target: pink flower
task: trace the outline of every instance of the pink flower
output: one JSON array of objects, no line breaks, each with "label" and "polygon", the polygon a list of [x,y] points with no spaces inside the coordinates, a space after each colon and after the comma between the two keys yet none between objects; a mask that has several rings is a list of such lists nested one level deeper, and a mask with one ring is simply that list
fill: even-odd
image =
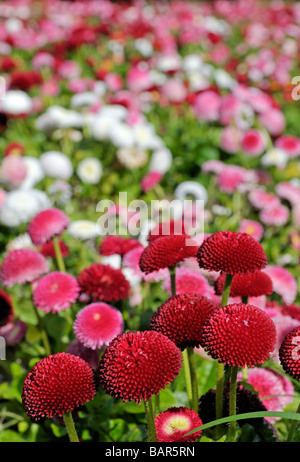
[{"label": "pink flower", "polygon": [[41,92],[43,95],[52,96],[56,96],[58,95],[60,90],[59,85],[56,79],[52,78],[42,83],[41,88]]},{"label": "pink flower", "polygon": [[266,142],[262,133],[257,130],[253,129],[250,129],[243,134],[241,145],[242,143],[242,148],[247,155],[255,157],[261,155],[265,150],[266,146]]},{"label": "pink flower", "polygon": [[290,202],[291,205],[296,206],[300,203],[300,187],[293,184],[289,182],[281,182],[276,185],[276,192],[278,196]]},{"label": "pink flower", "polygon": [[160,172],[156,171],[151,171],[142,178],[141,183],[141,188],[143,192],[147,192],[155,187],[161,180],[163,175]]},{"label": "pink flower", "polygon": [[57,271],[50,273],[38,280],[34,288],[33,295],[33,300],[36,307],[48,313],[57,313],[70,307],[70,305],[76,301],[79,293],[79,287],[76,278],[69,274]]},{"label": "pink flower", "polygon": [[29,234],[33,243],[38,246],[43,244],[47,242],[54,237],[62,234],[65,229],[69,226],[69,219],[67,215],[59,209],[53,208],[51,209],[43,210],[36,215],[29,224],[28,231]]},{"label": "pink flower", "polygon": [[227,165],[217,176],[217,184],[222,192],[226,192],[226,193],[230,194],[237,190],[239,186],[245,182],[246,178],[246,171],[241,167],[234,165]]},{"label": "pink flower", "polygon": [[85,347],[95,350],[104,346],[108,346],[112,339],[121,333],[123,329],[123,318],[121,312],[115,308],[103,302],[91,303],[84,308],[78,313],[73,327],[77,338]]},{"label": "pink flower", "polygon": [[[289,386],[281,380],[278,374],[269,369],[256,367],[248,370],[247,381],[254,389],[257,392],[260,399],[268,411],[283,411],[287,404],[292,401],[292,397],[286,397],[286,391],[293,395],[295,391],[289,380]],[[268,417],[265,419],[271,423],[276,422],[279,418]],[[242,372],[239,372],[237,377],[238,381],[242,381]]]},{"label": "pink flower", "polygon": [[258,209],[271,208],[279,205],[281,203],[280,202],[279,198],[275,195],[271,193],[266,192],[264,189],[260,189],[258,188],[256,189],[255,189],[250,192],[248,197],[252,206],[253,206]]},{"label": "pink flower", "polygon": [[275,142],[275,146],[283,150],[291,157],[296,157],[300,155],[300,140],[298,137],[291,135],[282,135],[282,136],[278,138]]},{"label": "pink flower", "polygon": [[110,72],[111,73],[106,74],[104,80],[110,91],[115,92],[121,90],[121,89],[123,85],[122,77],[118,74]]},{"label": "pink flower", "polygon": [[18,155],[11,155],[4,158],[0,167],[0,177],[3,182],[15,187],[20,185],[27,175],[27,168],[25,163],[22,157]]},{"label": "pink flower", "polygon": [[263,226],[258,222],[253,220],[246,219],[242,219],[240,223],[239,232],[250,234],[255,240],[260,241],[263,236],[264,232]]},{"label": "pink flower", "polygon": [[263,113],[259,116],[259,119],[261,123],[272,136],[278,136],[282,133],[284,129],[286,124],[284,115],[282,111],[278,109],[274,108],[270,110]]},{"label": "pink flower", "polygon": [[133,92],[137,93],[142,92],[147,90],[152,87],[152,82],[151,75],[148,69],[142,69],[137,66],[130,68],[126,78],[128,88]]},{"label": "pink flower", "polygon": [[214,121],[218,120],[219,116],[220,104],[221,100],[219,95],[213,91],[207,90],[197,95],[193,105],[194,110],[197,118],[202,121]]},{"label": "pink flower", "polygon": [[0,280],[3,285],[7,287],[11,287],[16,284],[24,284],[28,282],[31,282],[38,278],[43,274],[48,272],[49,270],[48,264],[46,258],[38,252],[32,249],[27,249],[19,249],[9,252],[2,262],[0,269]]},{"label": "pink flower", "polygon": [[158,270],[147,275],[143,272],[140,269],[139,263],[140,257],[143,252],[144,248],[142,247],[136,247],[125,254],[123,258],[123,265],[125,268],[129,268],[134,271],[136,275],[142,278],[146,281],[151,281],[158,282],[164,279],[168,276],[169,271],[167,268]]},{"label": "pink flower", "polygon": [[224,125],[229,125],[231,121],[236,119],[237,115],[238,116],[242,106],[242,102],[241,101],[238,97],[233,94],[229,94],[227,95],[222,97],[220,101],[220,123]]},{"label": "pink flower", "polygon": [[71,60],[67,60],[62,62],[59,66],[57,70],[59,75],[63,78],[71,80],[71,79],[79,77],[81,71],[79,65],[75,62]]},{"label": "pink flower", "polygon": [[279,204],[272,207],[262,209],[259,215],[260,219],[265,225],[274,226],[281,226],[285,225],[288,221],[290,213],[288,208],[281,204]]},{"label": "pink flower", "polygon": [[173,78],[174,79],[169,79],[161,88],[162,95],[166,98],[172,103],[180,103],[184,101],[186,99],[187,95],[187,90],[183,82],[177,79]]},{"label": "pink flower", "polygon": [[209,160],[205,162],[204,162],[201,167],[202,172],[207,173],[214,173],[218,174],[225,169],[226,165],[221,161],[217,160]]},{"label": "pink flower", "polygon": [[[214,288],[209,284],[207,280],[200,272],[187,268],[181,267],[176,268],[176,294],[185,293],[195,293],[203,296],[210,299],[215,299]],[[166,277],[162,287],[171,295],[171,286],[169,273]]]},{"label": "pink flower", "polygon": [[280,313],[272,317],[269,312],[268,314],[272,319],[275,325],[277,334],[275,347],[270,356],[274,362],[280,364],[279,357],[279,350],[281,345],[288,333],[292,331],[292,330],[300,325],[300,321],[297,320],[288,315],[284,315]]},{"label": "pink flower", "polygon": [[238,152],[240,148],[241,136],[240,130],[234,127],[229,126],[225,128],[224,128],[222,132],[220,144],[222,149],[227,152],[233,154]]},{"label": "pink flower", "polygon": [[294,276],[286,269],[280,266],[276,266],[268,265],[263,271],[267,273],[271,277],[273,284],[273,290],[282,297],[283,302],[287,305],[292,304],[296,298],[298,289],[297,288],[297,282]]}]

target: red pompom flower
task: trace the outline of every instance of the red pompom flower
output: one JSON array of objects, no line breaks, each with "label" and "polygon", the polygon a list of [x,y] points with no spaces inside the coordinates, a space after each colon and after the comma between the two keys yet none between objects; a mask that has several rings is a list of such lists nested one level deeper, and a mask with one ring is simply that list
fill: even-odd
[{"label": "red pompom flower", "polygon": [[103,256],[110,256],[116,254],[123,256],[128,252],[133,249],[137,247],[142,247],[141,243],[134,239],[126,238],[119,236],[108,236],[103,239],[102,244],[98,247],[99,253]]},{"label": "red pompom flower", "polygon": [[22,396],[22,400],[25,411],[35,422],[43,418],[52,418],[55,416],[62,416],[66,413],[93,399],[96,391],[93,372],[89,365],[82,359],[77,356],[62,352],[48,356],[37,363],[25,378]]},{"label": "red pompom flower", "polygon": [[293,377],[297,380],[300,380],[300,325],[288,333],[281,345],[279,352],[279,356],[280,362],[284,371],[288,374]]},{"label": "red pompom flower", "polygon": [[219,305],[203,296],[192,293],[183,293],[170,298],[158,308],[152,317],[150,325],[153,330],[160,332],[169,338],[182,350],[188,347],[200,347],[202,327],[207,318]]},{"label": "red pompom flower", "polygon": [[262,310],[252,305],[240,303],[228,305],[214,310],[203,325],[201,343],[206,351],[215,359],[219,359],[219,362],[231,366],[246,367],[244,366],[252,367],[263,362],[268,359],[275,346],[276,338],[276,328],[271,318]]},{"label": "red pompom flower", "polygon": [[189,435],[184,436],[189,432],[201,426],[202,422],[199,416],[195,411],[185,407],[174,407],[168,409],[160,414],[155,419],[155,424],[158,442],[193,442],[201,436],[202,431],[199,430]]},{"label": "red pompom flower", "polygon": [[146,247],[141,255],[139,264],[142,271],[147,274],[156,271],[160,269],[173,267],[178,263],[182,261],[186,258],[196,256],[198,248],[195,242],[193,242],[191,238],[183,235],[174,235],[172,236],[167,236],[158,238],[154,240]]},{"label": "red pompom flower", "polygon": [[210,271],[221,271],[230,274],[245,273],[252,272],[263,269],[267,263],[267,257],[260,243],[256,241],[253,237],[246,233],[241,233],[229,231],[220,231],[213,234],[206,238],[198,249],[197,258],[200,267]]},{"label": "red pompom flower", "polygon": [[133,400],[138,403],[142,400],[149,400],[153,394],[158,394],[160,390],[166,387],[179,374],[182,363],[182,357],[180,351],[173,342],[161,333],[153,331],[138,332],[127,332],[119,335],[109,344],[102,357],[99,368],[100,383],[107,393],[116,398],[120,398],[124,401]]},{"label": "red pompom flower", "polygon": [[108,265],[94,263],[81,272],[78,277],[78,283],[82,292],[91,297],[92,301],[96,301],[115,302],[128,297],[130,292],[130,285],[120,269],[115,269]]},{"label": "red pompom flower", "polygon": [[[230,297],[258,297],[264,295],[271,295],[273,292],[273,284],[271,278],[267,274],[262,271],[256,271],[252,273],[235,274],[233,278],[230,290]],[[218,279],[215,283],[215,291],[217,295],[222,295],[224,289],[225,279],[225,273],[221,273],[220,277]]]}]

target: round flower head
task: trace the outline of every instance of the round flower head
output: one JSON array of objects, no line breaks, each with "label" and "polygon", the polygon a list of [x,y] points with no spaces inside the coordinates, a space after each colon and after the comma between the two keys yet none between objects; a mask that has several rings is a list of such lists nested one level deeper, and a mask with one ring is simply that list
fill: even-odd
[{"label": "round flower head", "polygon": [[44,210],[37,214],[30,223],[28,228],[28,232],[31,238],[33,243],[38,246],[43,244],[53,238],[54,236],[61,235],[65,229],[69,226],[69,219],[65,213],[58,209],[54,208],[50,209]]},{"label": "round flower head", "polygon": [[276,340],[276,329],[274,324],[270,317],[262,310],[252,305],[240,303],[241,304],[233,304],[222,307],[216,310],[211,314],[203,325],[201,343],[205,350],[209,354],[215,359],[222,363],[232,366],[245,367],[243,366],[253,367],[257,364],[261,364],[269,358],[270,354],[274,348]]},{"label": "round flower head", "polygon": [[192,240],[183,235],[174,235],[172,236],[166,236],[156,239],[145,248],[140,258],[140,269],[147,274],[165,268],[175,266],[177,263],[182,261],[186,258],[191,257],[196,255],[198,247],[195,245],[186,245],[192,243]]},{"label": "round flower head", "polygon": [[200,437],[202,432],[201,430],[197,431],[190,435],[184,436],[189,432],[201,426],[202,422],[198,415],[195,411],[185,407],[172,407],[161,413],[155,418],[155,424],[158,442],[192,442]]},{"label": "round flower head", "polygon": [[44,358],[37,363],[25,378],[22,396],[22,400],[25,411],[35,422],[43,418],[52,418],[55,416],[61,416],[66,413],[93,399],[96,391],[94,380],[93,371],[85,361],[77,356],[62,352]]},{"label": "round flower head", "polygon": [[129,295],[130,289],[130,285],[120,269],[115,269],[109,265],[106,265],[94,263],[83,270],[78,277],[78,281],[81,291],[87,295],[89,295],[93,301],[103,301],[107,302],[116,301],[127,298]]},{"label": "round flower head", "polygon": [[173,296],[160,306],[151,318],[151,329],[160,332],[169,338],[182,350],[188,347],[200,347],[202,328],[204,323],[208,317],[219,305],[205,297],[192,293],[187,294],[181,294]]},{"label": "round flower head", "polygon": [[4,291],[0,289],[0,327],[10,323],[13,319],[14,315],[13,309],[12,302],[10,295]]},{"label": "round flower head", "polygon": [[44,276],[38,281],[33,293],[33,301],[36,307],[48,313],[51,312],[56,313],[69,308],[71,304],[75,302],[79,294],[79,287],[76,278],[69,274],[63,272],[55,271]]},{"label": "round flower head", "polygon": [[121,312],[108,304],[102,302],[98,303],[92,303],[84,308],[78,313],[73,326],[76,337],[80,340],[83,345],[94,350],[108,345],[112,339],[121,333],[123,329],[123,318]]},{"label": "round flower head", "polygon": [[[52,258],[55,259],[56,257],[53,241],[48,241],[42,245],[40,249],[40,253],[46,257]],[[69,248],[63,241],[59,239],[58,242],[63,259],[64,258],[68,256],[70,252]]]},{"label": "round flower head", "polygon": [[283,226],[288,222],[290,215],[289,209],[284,205],[283,204],[279,204],[276,206],[262,209],[260,212],[259,217],[261,222],[266,225],[271,226],[276,226],[278,227]]},{"label": "round flower head", "polygon": [[238,231],[242,233],[246,233],[252,236],[255,240],[260,241],[263,236],[264,232],[264,228],[263,227],[259,222],[253,220],[243,219],[245,220],[241,220],[239,229]]},{"label": "round flower head", "polygon": [[161,237],[177,235],[184,235],[188,236],[184,229],[184,222],[180,220],[171,220],[173,219],[166,221],[158,223],[154,228],[149,231],[148,238],[148,242],[150,243],[157,239]]},{"label": "round flower head", "polygon": [[126,238],[119,236],[115,236],[111,235],[113,236],[108,236],[104,238],[101,244],[98,249],[99,253],[103,256],[108,256],[116,254],[123,256],[128,252],[133,249],[137,247],[143,247],[138,241],[134,239]]},{"label": "round flower head", "polygon": [[300,334],[300,325],[289,332],[282,343],[279,350],[279,359],[283,369],[286,373],[297,380],[300,380],[300,362],[299,360],[300,356],[299,352]]},{"label": "round flower head", "polygon": [[267,263],[267,257],[261,245],[251,236],[245,233],[241,233],[229,231],[221,231],[212,234],[204,240],[198,250],[197,257],[200,268],[206,269],[212,271],[222,271],[229,274],[246,273],[252,272],[263,269]]},{"label": "round flower head", "polygon": [[[234,275],[231,286],[230,291],[230,297],[258,297],[262,295],[271,295],[273,292],[273,286],[271,278],[265,273],[261,271],[257,271],[253,273],[242,274],[238,274]],[[222,273],[218,279],[215,284],[215,290],[217,295],[222,295],[224,287],[226,273]]]},{"label": "round flower head", "polygon": [[0,280],[3,285],[7,287],[11,287],[16,284],[24,284],[28,282],[31,282],[38,278],[43,274],[48,272],[49,270],[48,264],[44,256],[32,249],[27,249],[22,249],[11,250],[4,259],[0,268]]},{"label": "round flower head", "polygon": [[[176,293],[196,293],[205,297],[210,298],[214,298],[214,289],[209,283],[205,276],[202,275],[198,269],[198,271],[190,268],[178,267],[176,270]],[[167,291],[171,295],[171,283],[170,274],[167,274],[164,281],[163,285],[163,289]]]},{"label": "round flower head", "polygon": [[120,398],[124,401],[133,400],[138,403],[142,400],[149,400],[153,394],[158,394],[160,390],[166,387],[179,374],[182,363],[182,357],[180,351],[173,342],[161,333],[153,331],[136,332],[127,332],[119,335],[109,344],[102,357],[99,368],[100,383],[107,393],[116,398]]}]

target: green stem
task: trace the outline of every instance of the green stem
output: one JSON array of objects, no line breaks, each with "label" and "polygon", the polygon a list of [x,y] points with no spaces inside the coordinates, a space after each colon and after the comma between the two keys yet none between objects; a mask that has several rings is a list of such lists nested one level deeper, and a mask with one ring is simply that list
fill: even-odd
[{"label": "green stem", "polygon": [[189,405],[191,408],[192,404],[192,389],[191,378],[189,362],[188,357],[187,349],[186,349],[182,351],[183,361],[183,366],[185,377],[186,388],[188,397]]},{"label": "green stem", "polygon": [[[299,421],[295,420],[291,423],[291,425],[288,433],[287,442],[292,442],[294,437],[295,432]],[[296,413],[300,413],[300,402],[299,405],[297,409]]]},{"label": "green stem", "polygon": [[230,290],[233,278],[233,275],[229,274],[226,274],[222,298],[221,302],[221,306],[225,306],[227,305],[230,292]]},{"label": "green stem", "polygon": [[169,268],[171,284],[171,292],[172,296],[176,295],[176,266]]},{"label": "green stem", "polygon": [[[237,382],[238,366],[232,366],[231,369],[230,395],[229,400],[229,416],[237,415],[236,414],[236,388]],[[232,421],[229,423],[228,438],[228,442],[234,442],[235,440],[236,428],[236,421]]]},{"label": "green stem", "polygon": [[71,411],[67,412],[68,413],[63,414],[63,419],[66,427],[70,442],[79,442],[78,436],[75,428],[72,416]]},{"label": "green stem", "polygon": [[157,442],[156,430],[155,425],[153,409],[152,402],[151,398],[149,399],[144,401],[145,414],[146,418],[148,433],[148,442]]},{"label": "green stem", "polygon": [[156,396],[155,394],[154,400],[154,404],[155,406],[154,413],[156,417],[160,412],[160,401],[159,394],[158,394]]},{"label": "green stem", "polygon": [[56,236],[54,237],[53,238],[53,243],[58,267],[59,271],[64,272],[66,271],[64,262],[61,251],[59,243],[57,236]]},{"label": "green stem", "polygon": [[33,305],[38,323],[38,326],[40,330],[42,337],[43,344],[45,349],[46,353],[47,356],[51,355],[51,348],[47,333],[44,327],[44,323],[42,319],[39,314],[37,307],[36,307],[33,302]]},{"label": "green stem", "polygon": [[192,404],[191,408],[198,414],[198,383],[195,358],[194,350],[191,346],[187,348],[187,353],[189,365],[192,394]]}]

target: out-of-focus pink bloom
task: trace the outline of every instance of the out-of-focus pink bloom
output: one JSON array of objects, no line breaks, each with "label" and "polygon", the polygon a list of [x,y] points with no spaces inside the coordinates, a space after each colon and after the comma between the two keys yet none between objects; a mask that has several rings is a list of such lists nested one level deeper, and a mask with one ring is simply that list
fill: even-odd
[{"label": "out-of-focus pink bloom", "polygon": [[43,95],[52,96],[56,96],[58,95],[60,90],[59,85],[56,79],[52,78],[42,83],[41,88],[41,92]]},{"label": "out-of-focus pink bloom", "polygon": [[163,175],[159,172],[155,171],[150,171],[146,176],[142,178],[141,183],[141,189],[144,191],[142,192],[146,192],[154,188],[161,180]]},{"label": "out-of-focus pink bloom", "polygon": [[262,225],[258,222],[254,220],[244,219],[240,221],[239,232],[244,233],[250,234],[252,237],[258,241],[260,241],[263,236],[264,232],[264,229]]},{"label": "out-of-focus pink bloom", "polygon": [[237,190],[240,185],[246,181],[246,170],[241,167],[234,165],[227,165],[217,176],[217,184],[221,191],[230,194]]},{"label": "out-of-focus pink bloom", "polygon": [[25,163],[22,157],[18,155],[11,155],[4,158],[0,167],[0,178],[3,182],[15,187],[21,184],[26,177],[27,173],[27,168]]},{"label": "out-of-focus pink bloom", "polygon": [[248,197],[251,204],[257,209],[270,208],[277,206],[281,203],[280,202],[279,198],[275,195],[271,193],[266,192],[264,189],[257,189],[259,188],[255,189],[250,192]]},{"label": "out-of-focus pink bloom", "polygon": [[300,187],[288,182],[281,182],[276,185],[276,192],[281,198],[286,200],[290,202],[291,205],[296,206],[300,203]]},{"label": "out-of-focus pink bloom", "polygon": [[[256,367],[248,370],[247,381],[254,389],[257,392],[260,399],[268,411],[283,411],[287,404],[292,401],[293,397],[282,396],[286,394],[287,389],[293,396],[294,391],[290,381],[289,380],[290,386],[285,382],[285,383],[280,379],[278,375],[271,370],[266,368],[260,368]],[[279,418],[267,417],[266,420],[271,423],[276,422]],[[242,372],[239,372],[237,377],[238,381],[242,381]]]},{"label": "out-of-focus pink bloom", "polygon": [[290,241],[292,248],[296,250],[300,250],[300,233],[297,231],[292,231],[289,236]]},{"label": "out-of-focus pink bloom", "polygon": [[268,313],[275,325],[277,334],[276,342],[275,347],[270,356],[274,362],[279,363],[279,350],[281,345],[287,334],[300,325],[300,321],[297,320],[287,315],[279,314],[271,317],[270,312]]},{"label": "out-of-focus pink bloom", "polygon": [[9,323],[2,327],[0,327],[0,336],[4,338],[7,345],[15,345],[15,344],[20,342],[25,335],[27,328],[27,324],[21,321],[17,321],[14,323]]},{"label": "out-of-focus pink bloom", "polygon": [[196,116],[199,120],[206,121],[215,121],[219,119],[219,115],[220,105],[221,100],[219,95],[213,91],[208,90],[198,94],[194,102],[193,106]]},{"label": "out-of-focus pink bloom", "polygon": [[227,166],[222,161],[216,160],[209,160],[205,162],[204,162],[201,167],[202,172],[207,173],[214,173],[218,174]]},{"label": "out-of-focus pink bloom", "polygon": [[39,69],[43,67],[47,67],[51,69],[53,69],[55,61],[54,57],[49,53],[47,52],[42,51],[40,52],[39,52],[34,56],[32,60],[32,64],[35,69]]},{"label": "out-of-focus pink bloom", "polygon": [[286,224],[288,222],[290,213],[288,208],[282,204],[278,204],[273,207],[267,208],[262,209],[259,215],[260,219],[265,225],[274,226],[282,226]]},{"label": "out-of-focus pink bloom", "polygon": [[[205,277],[199,272],[194,270],[182,267],[178,267],[176,270],[176,294],[183,293],[196,293],[210,299],[215,299],[215,295],[213,287],[209,283]],[[163,289],[167,291],[171,296],[171,285],[170,278],[169,274],[168,274],[163,284]]]},{"label": "out-of-focus pink bloom", "polygon": [[242,102],[236,95],[232,94],[229,94],[224,96],[220,99],[219,116],[220,123],[224,125],[228,125],[234,120],[235,120],[238,115],[240,111],[242,106]]},{"label": "out-of-focus pink bloom", "polygon": [[262,113],[259,117],[259,119],[261,123],[268,131],[272,136],[278,136],[282,133],[284,129],[286,124],[284,115],[281,110],[274,108],[264,113]]},{"label": "out-of-focus pink bloom", "polygon": [[175,78],[172,78],[167,81],[163,86],[162,84],[161,91],[162,95],[166,98],[172,103],[181,103],[186,99],[187,95],[187,90],[183,82],[182,81]]},{"label": "out-of-focus pink bloom", "polygon": [[105,82],[110,91],[114,91],[113,92],[121,90],[121,89],[123,85],[122,77],[119,74],[113,73],[112,72],[107,74],[106,75],[104,79]]},{"label": "out-of-focus pink bloom", "polygon": [[147,275],[140,270],[139,263],[140,257],[144,249],[140,247],[136,247],[125,254],[123,258],[123,264],[124,268],[129,268],[134,271],[136,275],[143,278],[143,280],[150,282],[151,281],[157,282],[165,279],[169,272],[168,268],[153,272]]},{"label": "out-of-focus pink bloom", "polygon": [[265,139],[263,135],[260,131],[254,129],[250,129],[244,133],[241,143],[242,144],[242,148],[247,155],[255,157],[260,155],[264,152],[266,147],[266,143]]},{"label": "out-of-focus pink bloom", "polygon": [[142,69],[137,66],[130,68],[126,78],[128,88],[133,92],[139,93],[148,90],[152,85],[152,80],[151,75],[148,69]]},{"label": "out-of-focus pink bloom", "polygon": [[0,207],[2,206],[4,202],[7,195],[7,192],[1,188],[0,189]]},{"label": "out-of-focus pink bloom", "polygon": [[280,266],[273,265],[269,265],[262,271],[266,272],[272,280],[274,292],[280,295],[283,302],[287,305],[292,304],[296,298],[298,289],[297,288],[297,282],[294,276],[287,269]]},{"label": "out-of-focus pink bloom", "polygon": [[222,149],[227,152],[233,154],[238,152],[240,148],[241,144],[241,133],[239,129],[235,127],[229,126],[225,128],[224,128],[222,132],[220,144]]},{"label": "out-of-focus pink bloom", "polygon": [[79,65],[75,62],[71,60],[68,60],[64,61],[59,65],[57,70],[59,75],[63,78],[71,80],[71,79],[80,77],[79,76],[81,71]]},{"label": "out-of-focus pink bloom", "polygon": [[278,138],[275,142],[275,146],[285,151],[289,156],[290,157],[296,157],[300,155],[300,140],[298,137],[291,135],[282,135],[282,136]]}]

